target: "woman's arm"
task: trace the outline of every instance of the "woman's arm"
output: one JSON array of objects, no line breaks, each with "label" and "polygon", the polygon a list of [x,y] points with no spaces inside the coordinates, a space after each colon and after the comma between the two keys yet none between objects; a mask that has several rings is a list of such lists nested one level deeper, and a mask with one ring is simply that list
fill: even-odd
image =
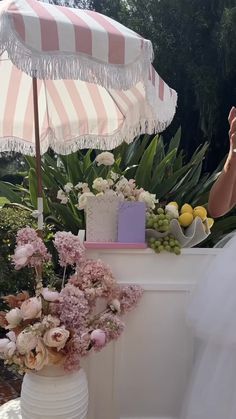
[{"label": "woman's arm", "polygon": [[230,146],[230,150],[223,170],[219,177],[213,186],[210,192],[208,207],[208,210],[212,217],[215,218],[219,217],[225,214],[231,210],[236,204],[236,108],[233,107],[230,112],[229,117],[230,130],[229,132]]}]

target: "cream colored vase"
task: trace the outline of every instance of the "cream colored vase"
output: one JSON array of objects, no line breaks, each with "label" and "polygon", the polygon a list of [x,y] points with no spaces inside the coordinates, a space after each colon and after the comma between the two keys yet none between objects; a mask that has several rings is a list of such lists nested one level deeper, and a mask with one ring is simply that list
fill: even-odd
[{"label": "cream colored vase", "polygon": [[86,419],[88,408],[88,388],[86,375],[83,369],[73,373],[66,374],[61,367],[47,367],[37,373],[28,373],[24,376],[21,394],[21,411],[22,419]]}]

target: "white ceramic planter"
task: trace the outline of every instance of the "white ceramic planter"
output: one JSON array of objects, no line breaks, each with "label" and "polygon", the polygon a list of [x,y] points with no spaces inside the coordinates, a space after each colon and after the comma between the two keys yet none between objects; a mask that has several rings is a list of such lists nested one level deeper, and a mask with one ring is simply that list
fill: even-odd
[{"label": "white ceramic planter", "polygon": [[88,408],[88,391],[87,380],[85,372],[81,369],[77,372],[65,374],[63,370],[56,367],[48,367],[37,373],[28,373],[24,376],[21,395],[21,411],[22,419],[86,419]]}]

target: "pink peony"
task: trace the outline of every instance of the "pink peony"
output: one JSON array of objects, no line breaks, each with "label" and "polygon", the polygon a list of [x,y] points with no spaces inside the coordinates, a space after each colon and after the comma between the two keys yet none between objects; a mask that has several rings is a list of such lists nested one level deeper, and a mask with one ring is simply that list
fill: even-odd
[{"label": "pink peony", "polygon": [[43,290],[41,292],[42,295],[45,300],[49,302],[54,302],[59,300],[59,293],[56,291],[51,290],[47,288],[43,288]]},{"label": "pink peony", "polygon": [[49,254],[45,245],[42,239],[38,236],[36,231],[30,227],[26,227],[18,231],[16,241],[17,241],[17,245],[13,259],[16,269],[19,269],[27,265],[31,267],[35,267],[40,266],[43,262],[47,262],[51,259],[51,255]]},{"label": "pink peony", "polygon": [[57,348],[57,351],[60,351],[65,345],[70,336],[70,332],[63,327],[57,327],[55,328],[49,329],[44,335],[43,340],[46,346],[51,347]]},{"label": "pink peony", "polygon": [[32,245],[30,244],[24,244],[26,245],[21,245],[16,247],[15,253],[13,257],[13,261],[15,265],[15,269],[18,270],[27,265],[28,263],[29,258],[33,255],[34,251],[34,249]]},{"label": "pink peony", "polygon": [[92,331],[91,335],[91,339],[93,342],[95,346],[99,347],[103,347],[105,345],[106,341],[106,335],[104,331],[100,329],[96,329]]},{"label": "pink peony", "polygon": [[42,306],[41,298],[36,297],[32,297],[22,303],[21,308],[21,312],[23,319],[24,320],[33,319],[37,318],[41,316]]},{"label": "pink peony", "polygon": [[7,313],[5,317],[8,323],[9,324],[5,327],[8,329],[12,329],[19,325],[23,318],[21,310],[18,308],[14,308]]},{"label": "pink peony", "polygon": [[34,350],[26,354],[25,359],[25,363],[26,367],[32,370],[37,370],[35,371],[41,370],[44,366],[48,364],[49,360],[48,350],[47,349],[42,340],[43,339],[39,339],[37,345]]}]

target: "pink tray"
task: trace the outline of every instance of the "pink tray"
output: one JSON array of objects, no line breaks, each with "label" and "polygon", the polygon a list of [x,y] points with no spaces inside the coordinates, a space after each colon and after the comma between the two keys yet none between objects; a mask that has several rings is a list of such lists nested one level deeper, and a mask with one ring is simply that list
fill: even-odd
[{"label": "pink tray", "polygon": [[130,243],[110,242],[88,242],[86,241],[83,243],[85,248],[90,249],[145,249],[147,248],[147,244],[145,243]]}]

